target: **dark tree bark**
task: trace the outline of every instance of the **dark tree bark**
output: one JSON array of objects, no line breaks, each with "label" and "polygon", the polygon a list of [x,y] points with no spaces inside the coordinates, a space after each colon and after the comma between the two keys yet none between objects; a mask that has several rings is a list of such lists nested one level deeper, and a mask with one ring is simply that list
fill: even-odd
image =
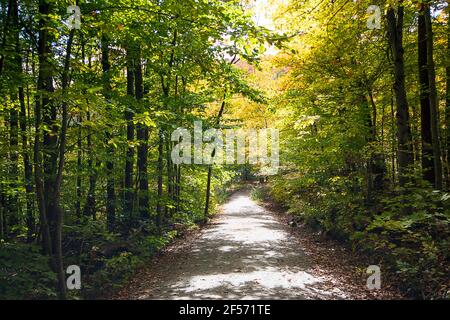
[{"label": "dark tree bark", "polygon": [[[25,98],[23,84],[22,55],[19,36],[20,32],[18,0],[8,0],[7,13],[4,26],[3,43],[4,45],[8,44],[8,47],[4,47],[4,51],[2,65],[5,64],[4,72],[12,83],[10,90],[10,94],[11,102],[9,115],[10,135],[9,158],[10,162],[9,173],[9,188],[15,191],[7,198],[7,214],[4,218],[4,230],[6,234],[8,225],[12,226],[20,223],[19,214],[18,190],[19,186],[19,154],[22,154],[24,166],[24,182],[26,194],[26,224],[28,228],[27,238],[30,242],[34,231],[33,203],[32,196],[32,181],[31,177],[32,173],[28,150],[28,144],[25,103]],[[22,144],[22,149],[19,151],[19,124]]]},{"label": "dark tree bark", "polygon": [[0,240],[5,240],[4,223],[4,215],[5,201],[5,193],[3,189],[3,184],[0,184]]},{"label": "dark tree bark", "polygon": [[[148,150],[149,128],[143,123],[139,123],[137,126],[137,138],[139,143],[138,148],[138,160],[137,164],[139,185],[138,199],[139,211],[139,216],[144,219],[149,219],[149,196],[148,168]],[[141,50],[138,46],[136,55],[135,72],[135,95],[138,102],[142,103],[143,95],[143,81],[141,57]],[[142,105],[141,110],[142,112]]]},{"label": "dark tree bark", "polygon": [[[94,161],[96,157],[96,152],[92,140],[93,138],[91,126],[91,120],[92,122],[91,113],[88,106],[86,113],[86,119],[89,124],[87,127],[87,133],[86,142],[88,157],[87,164],[89,176],[89,185],[84,208],[83,209],[83,215],[86,217],[91,217],[95,222],[96,218],[96,197],[95,193],[98,175],[98,169],[102,163],[97,159],[95,162],[95,168],[94,165]],[[92,51],[88,56],[88,65],[91,70],[92,67],[91,63],[92,59]],[[84,62],[84,49],[82,55],[82,59]],[[90,102],[86,99],[87,105]]]},{"label": "dark tree bark", "polygon": [[[51,254],[52,267],[57,274],[58,284],[58,295],[60,299],[66,299],[66,288],[62,249],[62,236],[63,214],[60,204],[60,194],[65,158],[66,137],[68,121],[67,102],[62,102],[62,110],[61,129],[58,135],[55,101],[50,100],[53,89],[53,72],[51,42],[47,29],[47,16],[52,12],[50,3],[45,0],[40,0],[39,5],[40,21],[38,49],[39,56],[38,95],[36,102],[36,124],[35,163],[36,190],[41,216],[41,225],[49,231],[43,229],[44,249]],[[62,77],[62,86],[63,96],[65,95],[69,84],[70,61],[74,30],[72,30],[68,39]],[[41,111],[43,115],[43,122],[49,130],[44,131],[43,147],[44,157],[44,169],[42,174],[39,162],[41,153],[39,133],[41,124],[40,115]]]},{"label": "dark tree bark", "polygon": [[18,99],[18,93],[17,88],[20,84],[17,80],[21,72],[21,64],[17,64],[18,58],[21,62],[21,56],[19,44],[18,13],[18,7],[17,0],[8,0],[7,13],[3,38],[4,45],[3,46],[4,53],[2,57],[2,68],[6,76],[13,82],[13,86],[10,90],[9,121],[9,157],[8,188],[14,191],[9,194],[7,198],[7,207],[6,214],[4,218],[4,226],[6,237],[13,226],[19,224],[18,213],[18,171],[18,161],[19,149],[18,145],[19,139],[19,114],[17,105]]},{"label": "dark tree bark", "polygon": [[446,128],[446,134],[447,138],[446,142],[447,164],[447,189],[450,189],[450,1],[447,1],[447,48],[446,71]]},{"label": "dark tree bark", "polygon": [[440,132],[440,127],[438,103],[438,98],[436,85],[436,81],[434,57],[434,52],[433,33],[430,9],[429,5],[426,5],[425,10],[425,16],[427,51],[427,56],[428,72],[430,95],[430,109],[431,123],[432,143],[434,167],[435,183],[436,189],[441,190],[443,189],[443,177],[441,153]]},{"label": "dark tree bark", "polygon": [[[88,160],[89,182],[89,186],[85,206],[83,210],[83,214],[88,217],[92,217],[92,220],[96,221],[96,197],[95,193],[98,176],[98,169],[102,163],[98,158],[95,162],[95,168],[94,165],[94,159],[96,158],[96,154],[92,140],[92,131],[90,126],[88,126],[87,131],[88,131],[87,138]],[[91,122],[91,113],[88,106],[86,114],[86,118],[89,123]],[[89,65],[90,70],[92,67],[92,63],[91,65],[92,57],[92,51],[88,57]],[[86,101],[88,104],[89,102],[87,99]]]},{"label": "dark tree bark", "polygon": [[181,194],[181,178],[182,168],[181,164],[175,166],[176,172],[175,192],[176,211],[177,212],[179,212],[180,208]]},{"label": "dark tree bark", "polygon": [[[382,191],[386,168],[383,156],[380,152],[373,150],[368,161],[367,166],[367,202],[372,203],[374,199],[374,192]],[[378,141],[377,124],[377,107],[375,103],[372,90],[369,87],[368,92],[370,106],[366,95],[361,96],[363,107],[366,111],[367,117],[367,125],[369,129],[369,134],[367,140],[368,143],[374,143]]]},{"label": "dark tree bark", "polygon": [[394,60],[394,89],[397,108],[397,112],[396,116],[397,120],[398,160],[399,182],[401,186],[405,186],[409,179],[407,177],[409,167],[413,164],[412,141],[409,116],[409,109],[405,86],[404,60],[403,37],[403,28],[404,8],[401,0],[399,2],[396,15],[395,10],[391,5],[387,12],[388,33],[391,50]]},{"label": "dark tree bark", "polygon": [[391,134],[390,138],[391,148],[391,154],[390,156],[391,160],[392,186],[395,186],[396,182],[396,161],[397,157],[396,146],[395,122],[394,97],[393,88],[391,91],[390,108],[390,128]]},{"label": "dark tree bark", "polygon": [[[96,220],[96,199],[95,192],[97,180],[97,169],[100,164],[99,160],[94,168],[94,162],[95,152],[93,148],[92,139],[92,135],[91,130],[88,126],[87,144],[88,152],[88,159],[89,181],[89,187],[86,200],[85,206],[83,210],[83,215],[87,217],[92,217],[93,220]],[[87,111],[87,121],[90,122],[91,118],[90,111]]]},{"label": "dark tree bark", "polygon": [[[167,176],[167,194],[170,201],[173,201],[174,197],[173,192],[174,179],[173,170],[173,164],[171,158],[171,141],[168,140],[170,139],[166,139],[165,143],[166,155],[166,164]],[[168,206],[166,206],[166,214],[168,218],[172,216],[173,210]]]},{"label": "dark tree bark", "polygon": [[[55,170],[56,179],[55,180],[54,193],[48,196],[48,213],[54,220],[54,230],[52,230],[52,225],[50,225],[50,230],[52,235],[55,264],[57,270],[58,280],[58,291],[60,299],[66,299],[66,286],[64,265],[63,261],[62,240],[62,230],[64,214],[60,204],[61,188],[63,173],[65,162],[65,155],[67,139],[68,117],[68,106],[65,100],[62,103],[61,131],[59,137],[58,164]],[[64,67],[62,75],[62,88],[63,96],[67,95],[67,90],[69,86],[69,81],[70,63],[73,39],[75,33],[75,29],[72,29],[69,36],[66,48],[66,54],[64,62]]]},{"label": "dark tree bark", "polygon": [[[207,183],[206,190],[205,208],[204,211],[204,222],[208,222],[207,221],[209,215],[210,197],[211,186],[212,172],[212,165],[211,163],[208,167]],[[217,127],[219,125],[225,108],[226,98],[226,94],[225,92],[223,99],[219,112],[216,119],[216,123]],[[214,159],[216,153],[216,149],[215,148],[212,152],[211,157],[211,161],[213,161],[213,157]]]},{"label": "dark tree bark", "polygon": [[[135,129],[133,121],[134,117],[134,111],[131,106],[128,106],[125,112],[125,118],[127,122],[127,139],[128,145],[126,154],[124,188],[124,215],[130,224],[131,224],[133,212],[133,200],[134,196],[133,191],[133,173],[134,151],[133,142],[134,144],[134,133]],[[127,94],[130,98],[134,98],[135,92],[135,78],[134,80],[135,69],[134,48],[130,47],[127,50]]]},{"label": "dark tree bark", "polygon": [[27,241],[32,243],[35,230],[34,205],[33,196],[32,166],[30,160],[30,156],[28,148],[28,138],[27,134],[28,128],[27,121],[27,117],[25,105],[25,98],[23,86],[19,86],[19,98],[21,111],[20,112],[20,125],[21,129],[22,149],[22,153],[24,168],[25,189],[26,195],[26,214],[27,236]]},{"label": "dark tree bark", "polygon": [[[111,130],[112,130],[111,126],[105,131],[107,149],[108,153],[108,158],[106,163],[107,181],[107,201],[106,205],[107,217],[107,222],[108,230],[112,231],[114,229],[116,213],[115,214],[116,206],[115,181],[114,176],[114,155],[115,151],[113,145],[109,143],[111,136]],[[109,48],[109,44],[107,36],[103,33],[101,43],[102,57],[103,85],[104,95],[108,103],[110,102],[110,96],[111,98],[110,90],[111,92],[110,75]],[[107,108],[110,109],[109,105]]]},{"label": "dark tree bark", "polygon": [[435,170],[434,166],[431,127],[430,95],[429,86],[427,54],[427,48],[425,16],[425,5],[421,4],[418,20],[418,59],[419,77],[420,95],[421,117],[422,156],[422,168],[423,178],[434,185],[435,183]]},{"label": "dark tree bark", "polygon": [[[156,219],[156,223],[159,228],[163,220],[162,213],[162,206],[161,202],[163,193],[164,157],[164,143],[165,139],[164,134],[164,130],[160,128],[159,132],[158,151],[158,161],[157,168],[158,176],[157,180],[158,192],[158,196],[156,210],[157,214]],[[177,44],[178,33],[177,30],[174,30],[172,42],[172,47],[168,64],[166,75],[162,74],[160,75],[161,79],[161,84],[162,92],[164,100],[164,106],[167,110],[167,101],[169,97],[171,87],[172,69],[175,62],[175,48]],[[167,212],[167,205],[164,210]]]},{"label": "dark tree bark", "polygon": [[13,98],[11,108],[9,115],[10,134],[9,157],[10,164],[9,175],[9,186],[10,190],[15,190],[8,197],[8,216],[7,225],[11,227],[19,223],[18,214],[18,194],[17,190],[18,186],[18,143],[19,139],[18,130],[18,125],[19,115],[16,106],[17,99],[15,95],[10,98]]},{"label": "dark tree bark", "polygon": [[159,129],[158,134],[158,153],[157,170],[158,174],[157,181],[157,193],[158,199],[157,197],[156,214],[156,221],[155,221],[157,226],[160,227],[163,219],[162,214],[162,206],[161,202],[163,193],[163,153],[164,139],[164,135],[162,129]]},{"label": "dark tree bark", "polygon": [[[175,190],[176,200],[176,209],[177,213],[180,209],[181,203],[181,192],[182,172],[182,165],[180,164],[176,166],[176,173],[177,171],[176,178]],[[182,91],[182,95],[186,94],[187,81],[186,77],[181,76]],[[184,111],[183,105],[180,105],[180,115],[183,115]]]},{"label": "dark tree bark", "polygon": [[3,48],[6,48],[7,42],[8,25],[9,17],[9,11],[8,13],[9,4],[7,0],[2,0],[1,5],[2,3],[2,8],[0,20],[2,23],[2,41],[1,46],[2,50],[0,52],[0,76],[3,72],[3,70],[5,58],[5,54]]},{"label": "dark tree bark", "polygon": [[[78,116],[78,121],[77,144],[77,168],[76,191],[76,212],[77,222],[81,221],[82,210],[81,206],[82,190],[82,168],[83,170],[82,163],[83,165],[82,158],[83,153],[82,150],[83,145],[82,142],[82,130],[83,118],[81,110]],[[82,35],[81,46],[81,60],[84,64],[85,58],[85,43],[83,40],[83,36]]]},{"label": "dark tree bark", "polygon": [[83,119],[82,121],[82,117],[81,113],[78,117],[78,121],[77,144],[77,168],[76,191],[76,212],[77,220],[80,221],[81,219],[81,208],[82,186],[82,125]]},{"label": "dark tree bark", "polygon": [[[40,216],[40,233],[42,237],[42,241],[43,251],[52,257],[53,253],[51,243],[49,223],[47,217],[47,211],[45,195],[43,160],[42,154],[43,148],[41,140],[42,122],[42,113],[44,108],[49,102],[48,94],[52,91],[51,82],[53,82],[48,59],[51,54],[48,44],[48,31],[46,28],[46,21],[44,16],[50,12],[50,8],[47,2],[41,0],[39,6],[39,12],[42,16],[39,21],[39,31],[38,50],[39,66],[37,86],[37,91],[34,115],[35,115],[35,130],[34,153],[34,169],[35,177],[36,195]],[[54,262],[51,258],[52,268],[55,269]]]},{"label": "dark tree bark", "polygon": [[[21,110],[20,123],[22,135],[22,144],[24,168],[24,172],[26,196],[26,220],[28,232],[27,237],[28,242],[33,241],[34,234],[36,233],[36,220],[34,214],[35,208],[33,190],[33,169],[30,148],[31,142],[29,146],[28,136],[30,112],[30,100],[28,86],[28,82],[26,93],[27,102],[25,104],[25,91],[23,84],[19,88],[19,98],[21,106]],[[29,54],[27,51],[26,58],[26,71],[28,71],[29,60],[28,58]],[[22,65],[21,61],[20,65]],[[23,70],[21,70],[22,74]]]}]

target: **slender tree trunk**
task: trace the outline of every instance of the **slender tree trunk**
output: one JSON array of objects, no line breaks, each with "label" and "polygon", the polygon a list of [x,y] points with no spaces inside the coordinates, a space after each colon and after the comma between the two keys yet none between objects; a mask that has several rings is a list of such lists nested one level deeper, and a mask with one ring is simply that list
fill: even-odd
[{"label": "slender tree trunk", "polygon": [[423,178],[434,185],[435,183],[435,172],[433,156],[431,125],[430,96],[429,85],[427,55],[427,48],[425,14],[425,5],[421,3],[418,20],[418,57],[419,79],[420,94],[421,116],[421,126],[422,148],[422,168]]},{"label": "slender tree trunk", "polygon": [[[26,195],[26,214],[28,233],[27,237],[29,242],[33,241],[34,236],[36,232],[36,220],[34,215],[35,207],[33,191],[33,168],[30,149],[28,133],[30,127],[29,123],[30,113],[30,99],[28,87],[28,83],[27,82],[26,99],[27,99],[25,104],[25,92],[23,83],[19,88],[19,99],[21,102],[21,118],[22,144],[23,151],[24,171]],[[25,69],[28,73],[29,57],[28,59],[29,54],[27,51]]]},{"label": "slender tree trunk", "polygon": [[390,139],[391,149],[391,157],[390,155],[391,160],[392,182],[392,186],[395,186],[396,182],[396,154],[397,156],[396,147],[396,132],[395,127],[396,129],[395,122],[394,100],[394,98],[393,88],[391,91],[390,108],[390,124],[391,135]]},{"label": "slender tree trunk", "polygon": [[394,8],[391,6],[388,10],[387,14],[388,32],[390,44],[394,60],[394,89],[397,107],[397,127],[398,149],[398,159],[399,181],[401,186],[405,186],[408,180],[407,176],[409,168],[413,163],[412,145],[412,141],[409,116],[409,109],[405,86],[404,60],[403,37],[403,24],[404,8],[401,0],[399,3],[396,16]]},{"label": "slender tree trunk", "polygon": [[3,186],[4,185],[0,184],[0,240],[5,240],[4,223],[4,209],[5,199],[4,201],[5,196],[3,190]]},{"label": "slender tree trunk", "polygon": [[[171,159],[171,143],[169,139],[166,139],[166,160],[167,166],[166,164],[167,174],[167,191],[168,197],[170,202],[174,201],[173,200],[173,165]],[[166,212],[169,218],[172,214],[173,210],[170,208],[172,204],[171,202],[170,206],[166,206]]]},{"label": "slender tree trunk", "polygon": [[[83,118],[81,110],[78,116],[78,120],[77,143],[77,167],[76,190],[76,212],[77,222],[81,222],[82,210],[81,206],[82,192],[82,171],[83,167],[82,154],[83,156],[82,147],[83,147],[82,140]],[[81,36],[81,63],[85,64],[85,43],[83,40],[83,36]]]},{"label": "slender tree trunk", "polygon": [[[369,173],[371,176],[371,190],[377,192],[382,190],[385,176],[386,172],[386,167],[384,159],[383,154],[375,150],[374,150],[370,158],[370,163],[368,167],[370,168]],[[371,108],[371,116],[369,119],[369,123],[371,127],[371,133],[369,142],[374,142],[378,141],[377,122],[377,118],[378,114],[372,90],[369,88],[368,92]],[[372,201],[372,195],[369,195],[368,198],[369,202]],[[370,109],[369,111],[369,116],[370,116]]]},{"label": "slender tree trunk", "polygon": [[158,174],[157,183],[157,193],[158,199],[157,197],[156,216],[156,224],[159,228],[160,227],[163,219],[162,214],[162,206],[161,202],[163,193],[163,153],[164,139],[164,135],[162,129],[159,129],[158,134],[158,155],[157,170]]},{"label": "slender tree trunk", "polygon": [[[4,21],[2,33],[2,39],[1,48],[6,48],[7,40],[8,27],[9,15],[8,9],[9,7],[9,2],[8,5],[6,0],[2,0],[2,6],[1,19],[0,21]],[[2,75],[4,66],[5,58],[5,54],[2,49],[0,52],[0,75]]]},{"label": "slender tree trunk", "polygon": [[[372,119],[371,111],[369,105],[366,95],[364,94],[364,90],[362,83],[358,86],[361,91],[360,96],[358,100],[360,109],[363,116],[362,118],[367,128],[366,140],[369,146],[375,141],[376,129],[374,125],[376,119]],[[370,157],[367,161],[366,177],[366,181],[365,200],[366,204],[371,204],[373,196],[374,180],[373,151],[371,151]]]},{"label": "slender tree trunk", "polygon": [[[19,148],[18,144],[19,140],[19,115],[17,102],[18,100],[18,92],[16,88],[21,85],[16,83],[10,91],[9,130],[9,173],[8,177],[9,183],[9,189],[13,191],[8,195],[7,204],[7,215],[5,221],[5,232],[7,236],[12,226],[19,224],[19,216],[18,189],[19,185],[18,180],[18,162]],[[4,38],[10,47],[4,47],[5,54],[3,55],[4,59],[4,72],[9,74],[12,79],[16,79],[21,76],[21,55],[19,41],[18,16],[18,5],[17,0],[8,0],[8,6],[7,15],[5,23],[5,31]]]},{"label": "slender tree trunk", "polygon": [[[176,183],[175,187],[176,203],[176,212],[179,212],[181,207],[181,194],[182,172],[182,164],[180,164],[176,166]],[[187,81],[186,77],[181,76],[181,83],[182,93],[183,97],[186,93]],[[179,111],[180,115],[184,115],[184,109],[182,104],[180,104]],[[177,78],[177,88],[178,86],[178,76]],[[178,93],[178,88],[177,91]]]},{"label": "slender tree trunk", "polygon": [[[68,120],[68,103],[63,99],[62,106],[62,110],[61,129],[59,137],[58,164],[55,170],[55,177],[56,175],[54,190],[54,194],[50,195],[48,209],[50,216],[55,217],[55,228],[54,233],[52,236],[54,253],[55,257],[58,279],[59,299],[66,299],[66,286],[64,265],[63,261],[62,240],[62,232],[64,213],[61,207],[60,202],[62,180],[65,162],[65,155],[67,138]],[[62,86],[63,98],[67,94],[67,90],[69,86],[69,79],[70,63],[73,39],[75,33],[75,29],[72,29],[69,35],[66,50],[66,54],[64,63],[64,67],[62,75]]]},{"label": "slender tree trunk", "polygon": [[176,212],[179,212],[180,210],[181,192],[181,178],[182,168],[181,164],[177,165],[176,166],[176,181],[175,188],[176,206]]},{"label": "slender tree trunk", "polygon": [[[211,188],[212,170],[212,162],[208,167],[207,183],[206,188],[206,197],[205,201],[204,218],[203,218],[206,223],[209,215],[210,197]],[[216,123],[217,127],[219,125],[224,111],[226,100],[226,92],[225,92],[221,106],[221,107],[217,116]],[[216,152],[215,148],[212,152],[211,157],[211,161],[213,161],[213,159],[216,153]]]},{"label": "slender tree trunk", "polygon": [[27,236],[27,241],[32,242],[35,231],[34,207],[33,196],[32,166],[30,160],[30,155],[28,149],[28,140],[27,131],[28,127],[27,122],[27,118],[25,104],[25,99],[23,87],[22,85],[19,89],[19,99],[21,108],[20,115],[20,122],[22,142],[22,154],[24,166],[25,192],[26,190],[26,214]]},{"label": "slender tree trunk", "polygon": [[9,188],[14,191],[9,195],[8,200],[8,226],[12,227],[13,226],[19,223],[18,212],[18,154],[19,153],[18,146],[18,122],[19,118],[16,104],[17,100],[15,94],[11,98],[12,105],[11,106],[9,122],[10,126],[10,134],[9,159],[10,163],[9,178],[10,181]]},{"label": "slender tree trunk", "polygon": [[77,144],[77,168],[76,191],[76,216],[78,221],[82,220],[81,219],[81,213],[82,181],[82,122],[82,118],[81,113],[78,117],[78,121]]},{"label": "slender tree trunk", "polygon": [[[158,151],[158,163],[157,167],[158,175],[158,194],[157,205],[156,212],[157,210],[156,224],[161,227],[161,222],[165,219],[162,219],[162,207],[161,200],[163,193],[164,150],[164,130],[160,130],[159,134]],[[164,101],[165,110],[167,107],[167,101],[169,97],[170,91],[172,72],[172,68],[175,62],[175,48],[177,44],[177,40],[178,34],[177,30],[173,30],[173,34],[172,47],[166,73],[166,77],[163,75],[161,75],[161,84]],[[166,204],[165,209],[166,214],[168,209]],[[168,184],[170,184],[169,176],[168,178]],[[167,166],[170,165],[168,161]]]},{"label": "slender tree trunk", "polygon": [[447,159],[447,189],[450,189],[450,1],[447,1],[447,45],[446,68],[446,125],[446,133],[447,139],[446,143]]},{"label": "slender tree trunk", "polygon": [[[101,163],[98,159],[94,168],[95,151],[93,146],[92,139],[92,131],[90,125],[87,128],[87,140],[88,160],[89,182],[89,186],[86,200],[85,205],[83,211],[83,215],[87,217],[91,217],[94,222],[96,219],[96,197],[95,192],[98,175],[98,169]],[[91,114],[88,106],[86,114],[86,119],[88,123],[91,123]],[[90,53],[88,57],[89,64],[89,69],[93,68],[91,64],[92,58],[92,53]],[[82,60],[84,61],[85,57],[83,49]],[[86,98],[86,102],[89,103],[89,102]]]},{"label": "slender tree trunk", "polygon": [[[96,198],[95,193],[97,178],[97,171],[99,166],[99,162],[98,160],[94,169],[94,155],[95,153],[92,142],[92,133],[90,128],[88,127],[87,143],[88,155],[89,185],[85,206],[83,211],[83,215],[87,217],[92,217],[93,220],[96,220]],[[91,118],[90,111],[87,111],[87,121],[90,122]]]},{"label": "slender tree trunk", "polygon": [[[115,151],[112,143],[110,143],[111,137],[112,126],[109,126],[105,133],[108,157],[106,164],[107,182],[107,199],[106,203],[107,221],[107,226],[109,231],[114,231],[116,212],[115,214],[116,206],[115,181],[114,174],[114,155]],[[111,110],[109,105],[111,97],[111,86],[110,81],[111,77],[110,73],[111,71],[109,59],[109,43],[108,38],[104,33],[101,40],[102,60],[101,59],[103,75],[103,92],[108,104],[107,109]]]},{"label": "slender tree trunk", "polygon": [[[134,151],[133,142],[134,144],[134,133],[135,129],[133,121],[134,117],[134,113],[131,106],[128,106],[125,112],[125,118],[127,122],[127,139],[128,145],[126,155],[125,172],[124,187],[125,191],[124,196],[124,215],[130,225],[132,223],[133,207],[133,173]],[[135,96],[134,85],[135,81],[134,77],[135,71],[134,60],[134,48],[129,47],[127,50],[127,93],[130,98]]]},{"label": "slender tree trunk", "polygon": [[[142,219],[149,219],[149,201],[148,162],[148,147],[149,131],[148,126],[141,122],[137,126],[137,138],[139,143],[138,150],[138,161],[137,165],[138,171],[139,188],[138,197],[139,214]],[[143,79],[141,57],[141,50],[140,46],[137,48],[135,74],[135,94],[138,102],[142,103],[143,95]],[[142,105],[141,110],[142,112]]]}]

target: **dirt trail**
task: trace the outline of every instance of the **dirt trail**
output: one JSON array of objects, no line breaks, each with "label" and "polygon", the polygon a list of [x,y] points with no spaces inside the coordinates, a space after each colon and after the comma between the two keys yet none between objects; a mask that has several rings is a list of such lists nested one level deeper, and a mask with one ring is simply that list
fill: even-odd
[{"label": "dirt trail", "polygon": [[241,191],[234,194],[223,208],[223,212],[214,219],[210,226],[201,231],[198,235],[181,246],[168,253],[151,265],[145,273],[136,278],[119,294],[118,298],[133,299],[335,299],[374,298],[364,287],[365,283],[359,279],[355,285],[349,278],[359,278],[353,275],[337,275],[332,272],[324,272],[317,265],[314,255],[306,254],[298,235],[293,234],[285,223],[280,222],[271,212],[252,201],[247,191]]}]

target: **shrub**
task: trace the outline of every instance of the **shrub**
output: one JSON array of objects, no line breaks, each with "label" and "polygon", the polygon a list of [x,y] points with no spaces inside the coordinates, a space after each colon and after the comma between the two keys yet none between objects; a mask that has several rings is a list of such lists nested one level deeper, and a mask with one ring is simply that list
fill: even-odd
[{"label": "shrub", "polygon": [[55,286],[56,280],[56,275],[49,269],[49,259],[40,253],[40,248],[34,245],[19,243],[0,243],[0,299],[49,299],[56,298]]}]

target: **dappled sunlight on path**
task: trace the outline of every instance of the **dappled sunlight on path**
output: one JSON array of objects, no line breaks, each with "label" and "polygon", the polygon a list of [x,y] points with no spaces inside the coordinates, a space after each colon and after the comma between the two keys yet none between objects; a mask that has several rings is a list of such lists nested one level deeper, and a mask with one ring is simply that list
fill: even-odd
[{"label": "dappled sunlight on path", "polygon": [[247,192],[237,192],[223,208],[223,213],[215,219],[210,227],[202,231],[201,235],[195,239],[189,248],[175,252],[170,265],[159,266],[158,274],[162,275],[156,282],[154,287],[139,295],[138,299],[300,299],[346,298],[345,294],[339,290],[320,290],[320,284],[329,280],[309,272],[309,262],[295,238],[287,231],[285,226],[273,218],[272,214],[251,200]]}]

